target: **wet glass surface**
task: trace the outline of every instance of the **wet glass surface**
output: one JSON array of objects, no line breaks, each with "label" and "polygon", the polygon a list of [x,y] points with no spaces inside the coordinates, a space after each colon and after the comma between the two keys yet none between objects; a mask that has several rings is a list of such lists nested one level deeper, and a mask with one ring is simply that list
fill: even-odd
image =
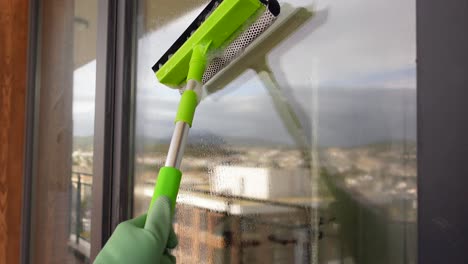
[{"label": "wet glass surface", "polygon": [[[275,24],[242,56],[207,84],[207,95],[198,107],[182,164],[183,177],[178,199],[175,229],[181,243],[175,252],[180,263],[416,263],[416,113],[415,2],[400,0],[391,2],[364,0],[344,1],[281,1],[282,12]],[[158,83],[151,67],[202,9],[206,1],[173,1],[163,6],[151,1],[140,0],[139,7],[137,70],[137,109],[136,113],[134,210],[135,216],[145,212],[150,201],[158,169],[164,164],[180,93]]]}]

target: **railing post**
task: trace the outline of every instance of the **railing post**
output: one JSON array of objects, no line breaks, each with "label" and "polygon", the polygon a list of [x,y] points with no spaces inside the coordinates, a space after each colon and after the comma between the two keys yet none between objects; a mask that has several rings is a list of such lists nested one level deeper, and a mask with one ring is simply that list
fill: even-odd
[{"label": "railing post", "polygon": [[68,228],[69,240],[73,232],[73,227],[72,225],[73,221],[72,217],[73,203],[73,176],[74,172],[72,172],[71,175],[71,179],[69,183],[69,194],[68,207],[70,211],[69,211],[70,213],[68,215]]},{"label": "railing post", "polygon": [[77,193],[77,202],[76,209],[77,207],[76,218],[76,244],[79,244],[79,241],[81,229],[81,187],[81,174],[79,173],[76,175],[78,176]]}]

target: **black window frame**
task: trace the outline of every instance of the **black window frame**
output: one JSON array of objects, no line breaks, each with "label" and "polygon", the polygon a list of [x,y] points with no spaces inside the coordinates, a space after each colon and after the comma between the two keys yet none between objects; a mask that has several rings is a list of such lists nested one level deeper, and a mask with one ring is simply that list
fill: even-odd
[{"label": "black window frame", "polygon": [[468,249],[468,203],[466,187],[468,183],[468,114],[466,101],[468,97],[468,1],[450,0],[417,0],[416,16],[417,20],[417,97],[418,153],[418,263],[466,263],[466,249]]},{"label": "black window frame", "polygon": [[134,87],[134,67],[136,20],[136,2],[131,0],[101,0],[98,7],[98,26],[97,49],[95,123],[93,191],[93,206],[91,226],[91,261],[95,258],[118,224],[132,217],[133,191],[133,139],[135,100]]},{"label": "black window frame", "polygon": [[28,30],[27,65],[26,109],[25,128],[25,135],[23,179],[23,187],[21,219],[20,264],[26,264],[30,262],[31,219],[32,217],[31,207],[33,174],[35,170],[35,164],[34,160],[35,154],[35,144],[37,136],[36,129],[36,123],[38,111],[38,102],[39,98],[36,72],[37,68],[38,55],[36,51],[37,50],[39,30],[39,15],[40,7],[37,0],[29,0],[28,11]]}]

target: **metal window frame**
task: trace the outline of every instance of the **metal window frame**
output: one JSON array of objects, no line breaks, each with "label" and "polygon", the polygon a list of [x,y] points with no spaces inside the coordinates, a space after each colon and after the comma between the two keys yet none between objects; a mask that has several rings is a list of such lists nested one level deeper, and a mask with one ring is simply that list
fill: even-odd
[{"label": "metal window frame", "polygon": [[468,200],[466,196],[468,183],[468,109],[467,105],[468,89],[468,1],[450,0],[417,0],[417,76],[418,86],[417,90],[418,160],[418,263],[466,263],[466,249],[468,249]]},{"label": "metal window frame", "polygon": [[32,216],[31,207],[33,176],[36,164],[34,160],[36,148],[37,128],[39,91],[37,68],[37,63],[39,54],[37,51],[39,42],[39,23],[40,5],[38,0],[29,0],[28,15],[28,30],[27,65],[26,109],[25,128],[25,135],[23,181],[23,199],[22,204],[20,254],[20,263],[25,264],[30,263],[31,220]]},{"label": "metal window frame", "polygon": [[133,186],[132,182],[133,168],[133,121],[135,104],[134,103],[134,67],[136,15],[135,1],[127,0],[104,0],[99,2],[98,13],[98,24],[96,80],[95,127],[93,185],[93,204],[91,226],[91,260],[93,260],[119,223],[131,217],[132,213]]}]

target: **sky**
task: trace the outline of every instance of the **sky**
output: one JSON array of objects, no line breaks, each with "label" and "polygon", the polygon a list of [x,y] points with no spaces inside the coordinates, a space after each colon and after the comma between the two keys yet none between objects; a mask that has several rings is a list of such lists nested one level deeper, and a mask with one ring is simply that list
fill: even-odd
[{"label": "sky", "polygon": [[[314,137],[324,146],[350,146],[375,142],[406,139],[414,140],[416,136],[416,66],[415,1],[355,0],[340,1],[310,0],[282,0],[282,12],[278,22],[297,8],[303,7],[316,14],[272,49],[256,55],[265,58],[272,75],[261,73],[248,69],[228,83],[223,91],[205,98],[198,108],[191,135],[214,134],[229,141],[247,139],[293,145],[296,139],[292,136],[290,122],[295,114],[300,121],[300,132],[309,140]],[[173,121],[180,96],[178,91],[165,87],[157,82],[151,67],[200,11],[200,8],[185,13],[180,17],[144,35],[138,40],[137,69],[137,99],[136,132],[137,142],[151,144],[171,136]],[[74,71],[74,135],[89,135],[93,133],[95,65],[94,61]],[[274,104],[271,94],[276,92],[283,95],[280,106]],[[278,109],[293,108],[293,116],[286,114],[278,114]]]}]

